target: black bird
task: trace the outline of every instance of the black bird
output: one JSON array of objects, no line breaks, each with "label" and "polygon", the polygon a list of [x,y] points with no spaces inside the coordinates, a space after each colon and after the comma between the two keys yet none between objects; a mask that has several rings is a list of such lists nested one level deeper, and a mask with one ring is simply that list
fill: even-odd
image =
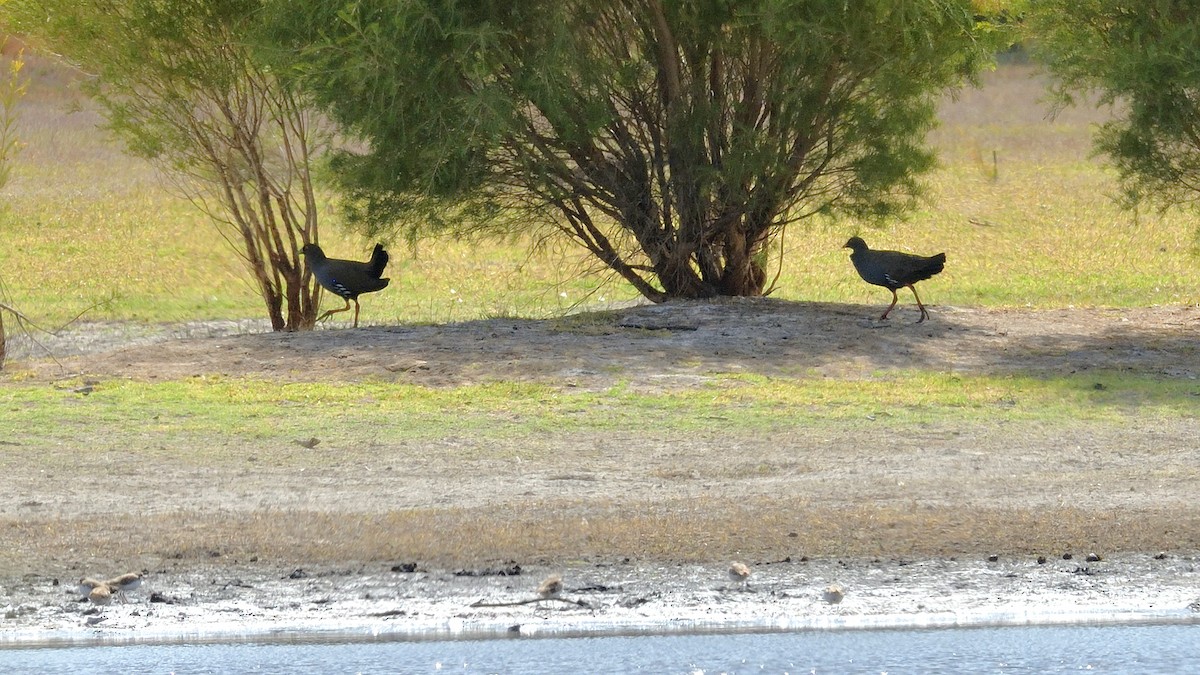
[{"label": "black bird", "polygon": [[868,283],[888,288],[893,294],[892,303],[879,319],[885,320],[898,301],[896,290],[907,286],[912,290],[916,299],[921,315],[917,323],[923,322],[929,315],[916,292],[914,284],[938,274],[943,270],[946,258],[944,252],[930,257],[920,256],[898,251],[869,249],[864,240],[856,236],[849,239],[844,248],[852,249],[850,259],[861,278]]},{"label": "black bird", "polygon": [[365,262],[328,258],[317,244],[310,243],[304,245],[301,251],[306,257],[310,269],[321,286],[344,299],[346,303],[345,307],[328,311],[319,317],[318,322],[332,314],[349,310],[351,300],[355,306],[354,328],[357,328],[359,312],[359,294],[383,290],[389,283],[389,278],[381,278],[390,256],[379,243],[375,245],[370,261]]}]

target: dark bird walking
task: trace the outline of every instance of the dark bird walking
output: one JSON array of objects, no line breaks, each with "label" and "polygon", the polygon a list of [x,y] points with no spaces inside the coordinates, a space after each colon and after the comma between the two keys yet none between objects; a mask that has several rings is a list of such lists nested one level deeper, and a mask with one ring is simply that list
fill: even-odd
[{"label": "dark bird walking", "polygon": [[304,245],[301,251],[306,257],[310,269],[321,286],[347,301],[345,307],[327,311],[318,318],[319,322],[332,314],[349,310],[351,301],[354,302],[355,313],[353,326],[357,328],[360,309],[358,299],[359,294],[383,290],[389,283],[389,278],[381,278],[390,256],[379,243],[375,245],[370,261],[365,262],[328,258],[317,244],[310,243]]},{"label": "dark bird walking", "polygon": [[850,259],[861,278],[868,283],[888,288],[893,294],[892,303],[879,319],[884,321],[898,302],[897,290],[906,286],[912,290],[920,311],[920,318],[917,323],[923,322],[929,315],[916,292],[914,284],[938,274],[943,270],[946,258],[944,253],[926,257],[897,251],[869,249],[864,240],[856,236],[849,239],[844,248],[852,249]]}]

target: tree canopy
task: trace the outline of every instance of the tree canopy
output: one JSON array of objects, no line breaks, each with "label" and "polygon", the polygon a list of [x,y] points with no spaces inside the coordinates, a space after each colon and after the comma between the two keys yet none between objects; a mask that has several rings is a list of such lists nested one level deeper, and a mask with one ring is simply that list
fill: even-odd
[{"label": "tree canopy", "polygon": [[1035,37],[1035,53],[1061,81],[1055,90],[1061,102],[1070,103],[1079,92],[1099,93],[1101,103],[1117,104],[1121,115],[1100,127],[1095,138],[1095,149],[1111,158],[1120,176],[1125,206],[1152,203],[1160,206],[1195,205],[1200,201],[1200,14],[1195,3],[1176,0],[1151,0],[1135,3],[1118,0],[1042,0],[1030,4],[1029,20]]},{"label": "tree canopy", "polygon": [[864,0],[843,3],[812,0],[532,0],[521,2],[421,0],[399,3],[381,0],[266,0],[266,22],[276,64],[366,147],[340,155],[335,164],[353,213],[373,227],[481,224],[523,229],[556,227],[651,299],[760,294],[765,290],[768,244],[788,224],[822,213],[877,218],[902,213],[920,191],[919,175],[935,162],[923,139],[935,120],[935,102],[946,88],[959,85],[990,63],[997,42],[989,24],[975,20],[970,2],[957,0]]},{"label": "tree canopy", "polygon": [[309,166],[311,156],[321,148],[321,134],[309,111],[254,57],[252,47],[258,0],[12,0],[4,7],[9,21],[39,43],[89,74],[88,91],[99,104],[109,128],[134,153],[157,163],[182,191],[215,220],[222,236],[245,259],[276,330],[311,328],[316,318],[318,289],[300,258],[300,247],[317,238],[317,212]]}]

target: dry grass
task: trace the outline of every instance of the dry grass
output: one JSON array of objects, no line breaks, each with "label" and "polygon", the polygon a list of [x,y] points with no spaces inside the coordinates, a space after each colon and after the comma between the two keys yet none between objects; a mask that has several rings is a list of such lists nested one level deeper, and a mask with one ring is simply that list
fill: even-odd
[{"label": "dry grass", "polygon": [[651,503],[545,502],[519,509],[419,509],[366,514],[287,510],[168,514],[114,522],[110,520],[10,520],[2,525],[4,539],[11,543],[4,557],[27,562],[119,551],[121,562],[139,558],[202,561],[218,558],[240,562],[330,564],[358,561],[414,560],[449,567],[510,559],[525,562],[601,561],[630,557],[643,561],[707,562],[734,554],[761,560],[792,558],[869,557],[912,558],[1126,551],[1193,550],[1200,547],[1200,512],[1185,508],[1131,509],[1114,512],[1067,506],[1033,510],[971,506],[899,505],[824,506],[792,498],[759,498],[739,502],[707,498]]},{"label": "dry grass", "polygon": [[[985,89],[967,91],[943,107],[944,126],[931,138],[945,165],[931,176],[927,206],[908,221],[864,233],[871,245],[925,252],[946,250],[950,261],[945,273],[922,288],[931,304],[1010,306],[1128,306],[1195,302],[1193,226],[1184,216],[1131,215],[1117,210],[1106,197],[1115,189],[1111,172],[1089,156],[1090,125],[1104,114],[1077,109],[1050,121],[1040,100],[1043,85],[1028,66],[1006,66],[986,79]],[[25,146],[0,212],[0,266],[12,303],[47,325],[60,323],[89,308],[88,318],[157,321],[255,317],[263,314],[237,257],[202,216],[167,190],[149,165],[126,156],[95,128],[100,118],[74,93],[69,75],[33,58],[28,69],[34,80],[18,129]],[[367,323],[444,322],[498,316],[551,317],[579,306],[603,306],[635,297],[629,288],[605,275],[587,275],[596,265],[574,249],[543,248],[530,254],[530,239],[483,243],[446,239],[426,241],[411,248],[393,243],[392,287],[363,301]],[[866,229],[861,223],[841,222],[791,228],[782,242],[786,255],[777,294],[783,298],[860,303],[879,302],[878,290],[863,285],[851,271],[841,246],[849,234]],[[334,213],[326,213],[323,244],[343,257],[363,256],[371,244],[343,231]]]},{"label": "dry grass", "polygon": [[[923,296],[929,303],[1007,307],[1122,306],[1195,303],[1200,300],[1194,282],[1196,228],[1189,214],[1128,213],[1117,208],[1111,199],[1117,189],[1114,174],[1100,158],[1091,158],[1091,133],[1094,125],[1109,118],[1110,111],[1084,107],[1065,110],[1055,118],[1044,101],[1044,80],[1032,66],[1006,66],[984,78],[984,88],[965,91],[942,106],[942,125],[930,138],[940,155],[943,167],[930,176],[926,206],[908,220],[863,235],[872,246],[924,253],[947,251],[947,271],[922,286]],[[799,260],[790,260],[781,282],[789,297],[857,302],[879,301],[879,289],[870,289],[845,271],[844,251],[837,250],[854,224],[840,223],[806,235],[813,243],[789,242]]]},{"label": "dry grass", "polygon": [[[238,257],[207,220],[146,162],[128,156],[100,130],[101,116],[76,92],[75,77],[34,56],[28,68],[33,84],[20,112],[16,131],[23,145],[0,211],[0,274],[16,306],[49,327],[85,311],[90,319],[177,321],[261,316],[260,302]],[[390,290],[364,301],[365,318],[371,323],[438,322],[502,315],[557,316],[581,302],[617,302],[634,296],[628,288],[598,284],[596,278],[581,278],[577,270],[591,266],[576,252],[546,248],[530,254],[528,240],[480,245],[474,242],[440,238],[411,246],[394,243]],[[325,213],[322,244],[337,256],[363,257],[371,244],[339,227],[335,213]]]}]

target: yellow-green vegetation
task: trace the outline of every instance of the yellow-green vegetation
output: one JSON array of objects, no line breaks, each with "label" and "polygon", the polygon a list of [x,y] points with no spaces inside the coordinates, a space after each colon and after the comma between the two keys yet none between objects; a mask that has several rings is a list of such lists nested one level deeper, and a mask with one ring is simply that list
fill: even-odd
[{"label": "yellow-green vegetation", "polygon": [[[21,147],[15,132],[15,126],[18,113],[18,106],[28,87],[28,80],[21,74],[25,64],[22,51],[18,50],[13,58],[9,60],[7,76],[0,77],[0,188],[7,184],[12,170],[12,162]],[[0,39],[0,48],[7,45],[7,39]]]},{"label": "yellow-green vegetation", "polygon": [[[243,461],[247,446],[268,457],[311,436],[341,448],[360,448],[368,458],[372,444],[425,443],[451,437],[510,441],[495,446],[511,449],[513,439],[551,435],[595,435],[634,428],[665,436],[693,433],[752,433],[757,430],[820,429],[855,421],[862,425],[878,419],[899,433],[923,425],[987,424],[999,421],[1053,423],[1092,420],[1118,425],[1125,421],[1192,417],[1200,389],[1193,381],[1098,373],[1055,378],[892,372],[861,380],[815,378],[775,379],[758,376],[717,376],[704,386],[683,391],[643,392],[622,384],[601,392],[534,384],[497,383],[445,388],[383,383],[290,383],[248,378],[195,378],[157,383],[109,381],[90,386],[81,394],[76,385],[11,384],[0,390],[0,437],[19,438],[26,449],[66,447],[70,458],[116,449],[179,454],[179,461],[200,466]],[[309,466],[320,457],[283,455]],[[478,442],[463,451],[479,452]]]},{"label": "yellow-green vegetation", "polygon": [[[786,254],[774,295],[786,299],[878,303],[878,292],[858,280],[840,247],[851,233],[861,232],[872,246],[926,253],[947,251],[947,271],[923,286],[924,299],[933,304],[997,306],[1129,306],[1196,302],[1193,224],[1185,214],[1123,213],[1108,198],[1117,190],[1112,172],[1089,154],[1091,124],[1103,118],[1103,111],[1071,110],[1051,121],[1041,103],[1043,83],[1029,66],[1005,66],[985,79],[984,89],[968,91],[943,105],[943,127],[931,138],[943,157],[943,167],[930,176],[926,207],[907,221],[877,231],[849,221],[790,228],[781,243]],[[18,133],[26,145],[0,206],[0,273],[14,305],[45,326],[60,324],[85,310],[92,320],[179,321],[262,316],[261,305],[236,256],[206,219],[146,166],[107,142],[92,111],[71,111],[77,102],[63,74],[33,60],[32,81]],[[363,301],[366,323],[444,322],[496,316],[549,317],[637,297],[635,293],[577,250],[549,245],[532,251],[530,236],[501,241],[424,240],[412,246],[392,241],[391,287]],[[347,231],[331,209],[324,220],[322,244],[334,256],[364,258],[371,243]]]}]

